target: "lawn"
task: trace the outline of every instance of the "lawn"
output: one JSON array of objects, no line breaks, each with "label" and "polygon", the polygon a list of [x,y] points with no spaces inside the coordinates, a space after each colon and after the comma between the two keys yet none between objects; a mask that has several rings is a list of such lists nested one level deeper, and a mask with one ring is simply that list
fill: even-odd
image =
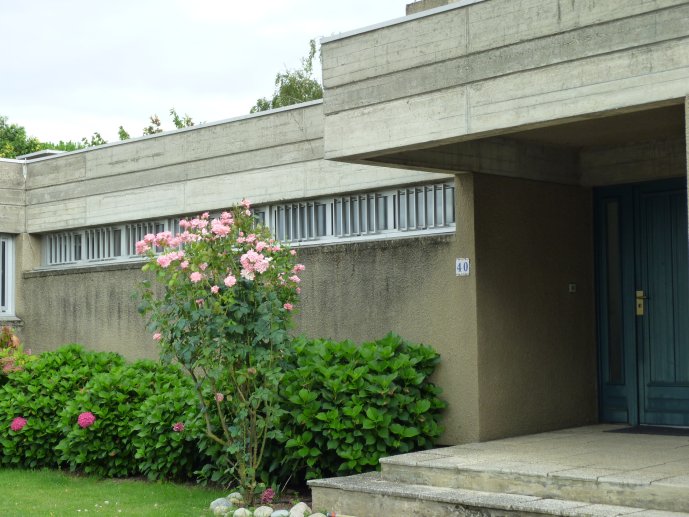
[{"label": "lawn", "polygon": [[94,478],[71,475],[63,472],[47,470],[36,471],[0,469],[1,515],[5,517],[46,516],[65,516],[91,514],[114,516],[210,516],[209,505],[212,500],[227,495],[223,490],[193,486],[130,480],[101,480]]}]

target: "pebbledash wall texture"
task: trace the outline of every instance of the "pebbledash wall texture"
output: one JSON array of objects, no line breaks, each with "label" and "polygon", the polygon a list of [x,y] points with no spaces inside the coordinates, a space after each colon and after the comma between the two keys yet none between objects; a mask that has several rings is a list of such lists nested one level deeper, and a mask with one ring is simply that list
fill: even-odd
[{"label": "pebbledash wall texture", "polygon": [[[450,444],[535,432],[595,422],[599,419],[600,354],[598,350],[595,195],[601,187],[687,177],[687,111],[689,86],[689,0],[554,2],[550,0],[463,0],[448,3],[428,0],[410,5],[408,16],[322,40],[324,100],[43,159],[0,161],[0,238],[6,242],[9,292],[2,319],[15,323],[27,345],[40,352],[70,341],[135,357],[155,356],[157,351],[131,296],[142,274],[129,249],[142,231],[170,228],[180,215],[219,210],[248,197],[279,238],[292,241],[304,265],[302,300],[295,330],[311,336],[362,341],[393,331],[436,348],[443,358],[435,376],[448,402],[443,443]],[[459,277],[454,270],[457,258],[469,259],[470,274]]]}]

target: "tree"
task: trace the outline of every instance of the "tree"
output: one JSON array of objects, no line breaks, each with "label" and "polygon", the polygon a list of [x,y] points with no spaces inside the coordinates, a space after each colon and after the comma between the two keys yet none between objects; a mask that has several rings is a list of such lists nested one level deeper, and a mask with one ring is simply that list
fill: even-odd
[{"label": "tree", "polygon": [[322,86],[313,75],[313,63],[317,49],[315,40],[311,39],[309,43],[310,48],[308,56],[302,59],[302,68],[291,70],[287,69],[283,72],[277,72],[275,82],[275,90],[270,100],[264,97],[257,100],[256,104],[251,108],[250,113],[254,113],[322,98],[323,94]]},{"label": "tree", "polygon": [[0,116],[0,158],[15,158],[18,156],[42,150],[41,143],[37,138],[27,136],[25,128],[16,124],[8,124],[6,116]]}]

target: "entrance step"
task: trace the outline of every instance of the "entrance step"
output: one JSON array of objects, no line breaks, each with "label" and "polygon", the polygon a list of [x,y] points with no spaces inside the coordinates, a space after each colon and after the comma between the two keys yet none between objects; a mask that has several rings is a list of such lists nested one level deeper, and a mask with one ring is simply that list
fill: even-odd
[{"label": "entrance step", "polygon": [[379,472],[353,476],[310,481],[314,510],[334,511],[338,515],[369,517],[396,515],[434,517],[463,516],[489,517],[496,516],[533,516],[556,515],[566,517],[579,517],[584,516],[607,517],[628,515],[634,517],[676,517],[689,514],[622,505],[600,504],[590,502],[493,491],[484,491],[397,482],[386,479]]},{"label": "entrance step", "polygon": [[599,504],[689,513],[689,476],[639,470],[623,471],[601,468],[581,467],[545,462],[530,463],[497,459],[471,464],[471,460],[462,455],[437,457],[430,451],[381,459],[381,481],[402,486],[418,486],[475,491],[482,493],[496,493],[504,495],[525,496],[548,500],[580,501],[584,504]]}]

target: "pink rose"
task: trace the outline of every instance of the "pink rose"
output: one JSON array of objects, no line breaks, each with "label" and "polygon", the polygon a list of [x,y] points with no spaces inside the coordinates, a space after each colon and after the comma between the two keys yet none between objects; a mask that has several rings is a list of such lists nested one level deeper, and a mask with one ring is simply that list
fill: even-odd
[{"label": "pink rose", "polygon": [[18,417],[14,418],[10,426],[10,430],[17,432],[24,428],[26,426],[27,422],[26,418],[21,417]]},{"label": "pink rose", "polygon": [[159,332],[157,332],[153,334],[153,339],[157,341],[160,341],[162,337],[161,333]]},{"label": "pink rose", "polygon": [[192,272],[189,278],[193,283],[197,283],[202,280],[203,276],[201,273],[197,272]]},{"label": "pink rose", "polygon": [[91,426],[95,422],[96,418],[91,412],[82,412],[78,417],[78,425],[82,428],[87,428]]},{"label": "pink rose", "polygon": [[217,285],[213,285],[211,288],[211,292],[214,294],[218,293],[219,291],[219,287]]},{"label": "pink rose", "polygon": [[222,402],[224,399],[224,395],[221,393],[219,392],[215,394],[215,400],[218,402]]},{"label": "pink rose", "polygon": [[290,311],[294,310],[293,309],[293,305],[290,303],[285,303],[283,306],[285,310]]},{"label": "pink rose", "polygon": [[180,422],[178,422],[172,425],[173,432],[180,432],[184,431],[185,427],[184,423]]},{"label": "pink rose", "polygon": [[231,274],[229,274],[224,280],[224,284],[228,287],[233,287],[236,283],[237,282],[236,277],[235,277]]}]

